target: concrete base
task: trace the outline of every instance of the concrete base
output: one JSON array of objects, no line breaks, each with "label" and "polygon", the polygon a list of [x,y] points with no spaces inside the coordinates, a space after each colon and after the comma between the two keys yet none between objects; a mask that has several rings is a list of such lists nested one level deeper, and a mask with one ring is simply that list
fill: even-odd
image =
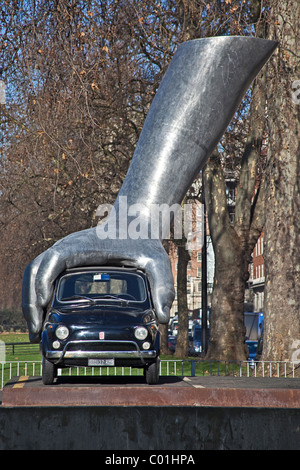
[{"label": "concrete base", "polygon": [[[245,449],[265,450],[274,449],[296,450],[300,449],[300,391],[297,379],[283,382],[277,379],[260,381],[233,378],[199,379],[161,379],[159,386],[145,386],[144,380],[97,379],[81,379],[81,383],[76,379],[62,379],[52,386],[42,386],[40,378],[17,377],[4,387],[0,409],[0,450],[27,449],[41,450],[70,449],[126,451],[143,450],[142,455],[146,458],[146,451],[171,451],[178,452],[202,450]],[[102,455],[112,455],[106,452]]]},{"label": "concrete base", "polygon": [[161,450],[174,452],[200,450],[268,450],[275,449],[296,450],[300,449],[300,409],[274,409],[207,407],[105,407],[30,407],[6,408],[0,407],[0,450],[128,450]]}]

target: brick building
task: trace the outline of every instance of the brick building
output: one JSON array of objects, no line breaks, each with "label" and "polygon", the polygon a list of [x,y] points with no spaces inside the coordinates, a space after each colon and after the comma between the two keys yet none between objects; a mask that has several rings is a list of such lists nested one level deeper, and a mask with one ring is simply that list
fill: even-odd
[{"label": "brick building", "polygon": [[[195,225],[193,226],[194,234],[196,231],[199,238],[196,244],[192,243],[189,250],[190,258],[187,268],[187,300],[189,312],[201,309],[202,303],[202,253],[203,233],[201,233],[201,227],[203,227],[203,208],[201,203],[195,202],[193,205],[193,218],[198,221],[197,230]],[[207,290],[208,306],[211,306],[211,298],[214,273],[214,254],[210,237],[206,236],[207,258]],[[174,279],[176,296],[171,311],[171,316],[176,315],[178,310],[177,297],[177,273],[178,259],[176,246],[174,246],[169,255],[171,262],[173,275]]]},{"label": "brick building", "polygon": [[[253,252],[252,262],[249,267],[250,275],[245,294],[245,311],[263,312],[265,275],[263,251],[264,253],[264,230],[257,242]],[[187,271],[187,296],[188,308],[191,312],[196,309],[200,309],[202,304],[202,250],[200,246],[199,249],[190,251],[191,258],[188,264]],[[207,287],[208,307],[211,307],[211,301],[214,273],[214,254],[211,239],[207,235]],[[226,191],[229,214],[231,223],[234,224],[234,218],[236,195],[236,180],[233,176],[227,175],[226,182]],[[171,311],[171,317],[176,314],[178,309],[177,304],[177,267],[178,261],[176,248],[170,254],[172,269],[175,285],[176,296]],[[193,211],[193,217],[197,218],[201,217],[201,211],[198,207],[203,205],[195,201],[195,208]],[[208,225],[207,232],[209,234]]]},{"label": "brick building", "polygon": [[264,229],[257,242],[253,252],[253,262],[250,268],[250,272],[249,287],[252,292],[253,306],[254,312],[263,312],[264,296],[265,273],[264,258],[263,254],[264,252]]}]

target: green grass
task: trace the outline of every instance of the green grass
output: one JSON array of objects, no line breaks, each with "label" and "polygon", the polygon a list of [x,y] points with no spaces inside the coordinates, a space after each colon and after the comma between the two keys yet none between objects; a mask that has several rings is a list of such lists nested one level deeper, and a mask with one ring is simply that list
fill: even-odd
[{"label": "green grass", "polygon": [[[16,346],[13,351],[12,346],[6,346],[6,356],[5,358],[7,362],[14,361],[41,361],[41,355],[38,344],[31,344],[27,346],[20,345]],[[24,343],[29,342],[29,338],[27,333],[0,333],[0,341],[3,341],[5,343]]]},{"label": "green grass", "polygon": [[28,333],[14,333],[8,332],[6,333],[0,333],[0,340],[6,342],[4,343],[13,342],[17,342],[15,343],[22,342],[29,342],[29,338]]}]

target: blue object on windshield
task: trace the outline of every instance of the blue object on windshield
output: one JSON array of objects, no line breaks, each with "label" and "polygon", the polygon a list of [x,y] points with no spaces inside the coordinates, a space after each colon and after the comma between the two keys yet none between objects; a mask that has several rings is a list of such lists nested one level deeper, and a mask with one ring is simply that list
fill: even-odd
[{"label": "blue object on windshield", "polygon": [[110,275],[106,273],[98,273],[94,275],[93,280],[96,281],[109,281],[110,279]]}]

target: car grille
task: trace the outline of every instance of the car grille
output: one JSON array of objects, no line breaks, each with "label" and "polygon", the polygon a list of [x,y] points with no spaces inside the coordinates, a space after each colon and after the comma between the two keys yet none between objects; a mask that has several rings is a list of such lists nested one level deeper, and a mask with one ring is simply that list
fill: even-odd
[{"label": "car grille", "polygon": [[68,351],[117,351],[115,350],[122,351],[137,351],[138,347],[135,342],[119,341],[107,341],[87,342],[81,341],[83,342],[79,342],[73,343],[75,344],[70,343],[67,348]]}]

